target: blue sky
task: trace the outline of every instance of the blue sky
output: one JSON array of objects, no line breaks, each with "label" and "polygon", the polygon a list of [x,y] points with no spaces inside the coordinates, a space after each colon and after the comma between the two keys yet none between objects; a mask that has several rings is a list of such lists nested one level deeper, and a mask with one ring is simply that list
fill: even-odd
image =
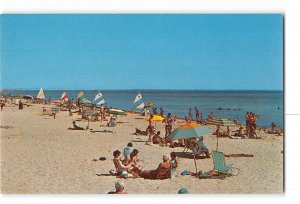
[{"label": "blue sky", "polygon": [[38,89],[42,87],[46,89],[91,89],[95,90],[114,89],[189,89],[212,90],[282,90],[283,84],[283,16],[278,14],[254,15],[186,15],[1,15],[1,89]]}]

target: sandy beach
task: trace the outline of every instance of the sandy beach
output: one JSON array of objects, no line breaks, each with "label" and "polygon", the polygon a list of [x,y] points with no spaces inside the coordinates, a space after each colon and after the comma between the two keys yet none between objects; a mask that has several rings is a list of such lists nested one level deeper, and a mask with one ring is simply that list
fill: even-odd
[{"label": "sandy beach", "polygon": [[[108,122],[90,122],[90,129],[97,131],[110,130],[114,133],[94,133],[88,130],[80,131],[67,130],[72,126],[73,117],[68,115],[67,111],[58,112],[55,119],[51,116],[41,116],[42,105],[25,106],[23,110],[18,110],[17,105],[7,104],[0,114],[1,120],[1,193],[10,194],[105,194],[114,189],[114,182],[118,179],[114,176],[100,176],[96,174],[108,174],[111,169],[114,169],[112,152],[118,149],[122,152],[127,143],[136,138],[146,139],[148,137],[133,135],[135,128],[145,130],[148,125],[143,116],[132,114],[117,117],[117,126],[113,128],[104,126]],[[226,162],[240,168],[239,176],[232,176],[223,180],[215,179],[201,179],[190,176],[183,176],[179,174],[186,169],[195,172],[194,159],[179,157],[179,166],[176,171],[178,175],[175,179],[157,180],[146,180],[142,178],[136,178],[122,179],[125,185],[125,190],[130,194],[176,194],[180,188],[187,187],[192,194],[221,194],[226,193],[243,194],[247,193],[264,194],[283,194],[283,137],[258,132],[264,139],[238,139],[220,138],[218,150],[228,154],[253,154],[255,157],[248,157],[226,158]],[[182,153],[183,148],[173,148],[147,145],[143,142],[133,142],[133,147],[139,150],[139,157],[146,169],[155,169],[161,161],[163,154],[169,155],[171,151]],[[213,169],[213,158],[207,159],[197,159],[197,170],[208,171]],[[205,136],[204,141],[209,150],[215,149],[217,140],[215,135]],[[77,126],[87,127],[87,121],[78,121]],[[164,132],[162,124],[157,122],[157,130]],[[184,121],[176,121],[176,127],[182,125]],[[107,157],[105,161],[97,160],[101,157]],[[213,126],[207,126],[214,130]]]}]

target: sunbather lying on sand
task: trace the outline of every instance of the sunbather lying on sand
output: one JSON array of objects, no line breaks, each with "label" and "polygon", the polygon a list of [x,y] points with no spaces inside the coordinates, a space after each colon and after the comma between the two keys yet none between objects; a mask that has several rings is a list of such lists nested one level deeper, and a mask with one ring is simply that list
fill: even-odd
[{"label": "sunbather lying on sand", "polygon": [[140,130],[136,128],[136,132],[132,134],[139,135],[147,135],[147,132],[145,131]]},{"label": "sunbather lying on sand", "polygon": [[169,177],[169,173],[170,167],[169,159],[167,155],[163,155],[163,162],[161,162],[156,170],[146,170],[141,173],[140,176],[147,179],[155,179],[159,176],[157,175],[161,175],[165,174],[166,178]]},{"label": "sunbather lying on sand", "polygon": [[77,126],[75,121],[73,121],[73,128],[69,128],[67,129],[74,130],[86,130],[84,128]]}]

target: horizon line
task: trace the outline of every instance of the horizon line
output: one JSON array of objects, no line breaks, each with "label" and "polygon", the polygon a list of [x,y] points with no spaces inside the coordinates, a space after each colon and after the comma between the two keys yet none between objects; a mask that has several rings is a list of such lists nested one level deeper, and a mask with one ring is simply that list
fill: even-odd
[{"label": "horizon line", "polygon": [[[136,89],[138,88],[130,89],[55,89],[44,89],[42,86],[43,90],[50,91],[100,91],[98,90],[105,91],[283,91],[283,89]],[[23,89],[19,88],[21,89],[0,89],[0,91],[31,91],[40,90],[40,88],[35,88]]]}]

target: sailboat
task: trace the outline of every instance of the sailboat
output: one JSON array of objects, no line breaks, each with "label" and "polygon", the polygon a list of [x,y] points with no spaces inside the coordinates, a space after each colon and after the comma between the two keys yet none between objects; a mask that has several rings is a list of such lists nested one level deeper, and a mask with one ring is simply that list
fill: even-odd
[{"label": "sailboat", "polygon": [[45,95],[43,89],[41,88],[36,97],[38,99],[45,99]]},{"label": "sailboat", "polygon": [[94,99],[93,104],[99,105],[99,106],[104,104],[105,102],[104,98],[101,92],[97,93]]},{"label": "sailboat", "polygon": [[138,93],[136,97],[135,98],[134,102],[133,103],[133,108],[131,109],[143,109],[144,108],[144,104],[141,93]]},{"label": "sailboat", "polygon": [[62,92],[61,99],[63,101],[67,102],[68,100],[67,94],[64,90],[64,92]]}]

